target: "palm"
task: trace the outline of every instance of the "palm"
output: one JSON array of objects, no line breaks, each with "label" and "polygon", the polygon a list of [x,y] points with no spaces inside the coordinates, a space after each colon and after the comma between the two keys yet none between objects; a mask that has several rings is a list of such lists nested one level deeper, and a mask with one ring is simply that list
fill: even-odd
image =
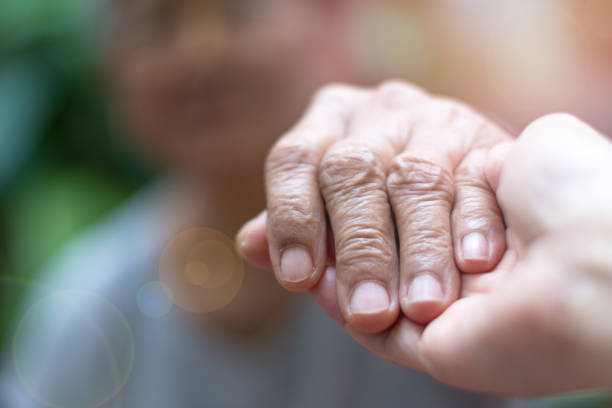
[{"label": "palm", "polygon": [[[352,329],[343,319],[336,305],[334,268],[329,268],[318,286],[311,291],[313,297],[329,316],[342,326],[360,343],[383,358],[401,365],[426,372],[443,382],[463,388],[481,391],[527,395],[525,394],[556,392],[565,380],[568,389],[580,386],[574,377],[562,375],[572,372],[571,365],[576,359],[569,362],[558,358],[566,346],[562,340],[555,341],[555,332],[551,332],[560,303],[561,291],[556,289],[564,278],[555,271],[527,277],[518,265],[516,252],[511,244],[496,269],[490,273],[474,275],[463,274],[461,297],[425,328],[402,316],[389,330],[375,334],[364,334]],[[551,384],[550,390],[543,384],[543,378]],[[525,286],[526,277],[530,284]]]}]

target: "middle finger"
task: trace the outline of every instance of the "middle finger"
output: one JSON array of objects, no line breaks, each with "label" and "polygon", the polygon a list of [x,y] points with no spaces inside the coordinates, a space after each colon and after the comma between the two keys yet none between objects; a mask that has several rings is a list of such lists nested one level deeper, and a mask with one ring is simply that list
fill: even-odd
[{"label": "middle finger", "polygon": [[386,329],[396,321],[399,311],[398,288],[399,269],[393,218],[386,189],[387,168],[397,153],[407,141],[408,132],[404,124],[404,110],[396,108],[429,99],[424,92],[410,86],[389,84],[382,86],[368,104],[356,112],[351,120],[347,137],[331,146],[323,159],[319,179],[335,240],[338,296],[339,307],[346,321],[356,330],[371,333]]}]

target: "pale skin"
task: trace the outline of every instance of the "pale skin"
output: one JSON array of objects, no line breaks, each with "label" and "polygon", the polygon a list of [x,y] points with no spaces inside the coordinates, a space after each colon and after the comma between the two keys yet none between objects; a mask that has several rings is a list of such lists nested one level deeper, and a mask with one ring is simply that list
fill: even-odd
[{"label": "pale skin", "polygon": [[[480,269],[468,267],[457,243],[457,232],[481,223],[466,222],[474,212],[461,212],[462,187],[456,174],[461,165],[454,164],[454,202],[444,207],[434,200],[425,201],[414,210],[425,213],[417,221],[432,215],[426,225],[447,221],[447,227],[437,239],[453,242],[451,253],[438,254],[434,259],[454,259],[457,270],[440,269],[447,282],[456,282],[456,291],[437,304],[439,313],[427,319],[414,319],[414,309],[403,307],[409,292],[402,291],[401,281],[412,279],[411,269],[379,263],[376,280],[397,285],[397,292],[389,291],[390,307],[375,318],[357,320],[347,310],[350,304],[345,294],[347,287],[361,280],[372,281],[369,275],[343,263],[352,258],[322,256],[321,271],[299,285],[284,285],[294,289],[310,289],[313,297],[326,313],[363,345],[387,360],[428,373],[443,382],[466,389],[514,395],[542,395],[577,390],[612,387],[612,322],[608,312],[612,307],[612,187],[612,146],[610,141],[576,118],[563,114],[545,116],[528,126],[516,141],[495,127],[493,142],[486,145],[482,156],[469,149],[462,156],[478,156],[469,166],[485,186],[469,202],[488,223],[481,231],[493,236],[500,252],[479,263]],[[283,242],[275,234],[302,231],[286,220],[277,226],[273,206],[268,203],[268,210],[246,225],[238,236],[243,255],[262,266],[273,264],[277,277],[281,277],[276,242]],[[410,227],[394,206],[395,224],[399,234],[399,246],[393,238],[383,241],[389,251],[416,269],[425,267],[432,271],[429,252],[410,252]],[[340,209],[327,210],[333,230],[337,254],[341,225],[353,221],[350,207],[356,205],[347,198],[338,200]],[[470,133],[460,133],[448,128],[449,121],[440,120],[439,134],[445,135],[433,145],[443,152],[451,146],[462,145]],[[385,219],[384,206],[376,206],[376,201],[367,195],[359,204],[373,211],[377,220]],[[281,187],[271,182],[268,174],[268,199],[283,193],[269,190]],[[292,166],[285,166],[285,179],[299,181],[299,176],[291,176]],[[376,119],[376,106],[369,103],[361,112],[371,111]],[[431,163],[433,158],[419,150],[416,156]],[[321,191],[326,204],[330,201],[321,187],[316,183],[312,191]],[[329,116],[341,117],[329,107]],[[484,120],[468,111],[471,119]],[[443,111],[433,117],[447,118]],[[326,230],[321,220],[318,228]],[[394,198],[388,200],[393,208]]]}]

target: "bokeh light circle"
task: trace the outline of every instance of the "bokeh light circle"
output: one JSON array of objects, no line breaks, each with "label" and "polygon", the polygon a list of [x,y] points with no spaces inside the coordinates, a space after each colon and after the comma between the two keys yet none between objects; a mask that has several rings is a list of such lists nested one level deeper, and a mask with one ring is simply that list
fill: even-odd
[{"label": "bokeh light circle", "polygon": [[[130,375],[134,359],[134,344],[132,332],[127,321],[118,308],[102,297],[93,293],[65,291],[46,296],[29,307],[19,322],[14,335],[12,349],[13,363],[18,378],[27,393],[37,401],[46,406],[56,408],[80,407],[95,408],[104,405],[120,392]],[[83,362],[84,357],[91,360]]]},{"label": "bokeh light circle", "polygon": [[158,318],[167,315],[171,309],[173,304],[173,295],[166,285],[159,281],[153,281],[147,283],[140,288],[137,294],[137,302],[139,308],[143,314],[149,317]]},{"label": "bokeh light circle", "polygon": [[193,285],[200,286],[204,285],[208,279],[210,274],[207,266],[204,262],[198,261],[193,261],[188,263],[185,269],[186,280]]},{"label": "bokeh light circle", "polygon": [[244,277],[244,265],[235,248],[233,240],[221,232],[210,228],[192,228],[181,232],[172,238],[165,247],[160,259],[159,278],[172,294],[174,303],[185,310],[196,313],[205,313],[220,309],[230,303],[235,297],[241,288]]}]

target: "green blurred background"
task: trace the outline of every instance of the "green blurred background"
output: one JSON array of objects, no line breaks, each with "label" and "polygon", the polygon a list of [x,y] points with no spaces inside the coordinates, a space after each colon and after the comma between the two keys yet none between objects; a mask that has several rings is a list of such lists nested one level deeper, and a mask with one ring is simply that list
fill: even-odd
[{"label": "green blurred background", "polygon": [[72,0],[22,0],[0,2],[0,281],[0,341],[7,342],[7,331],[20,299],[44,264],[76,233],[84,229],[106,213],[149,178],[150,174],[120,142],[120,129],[111,105],[107,101],[101,70],[98,23],[99,16],[92,2]]}]

